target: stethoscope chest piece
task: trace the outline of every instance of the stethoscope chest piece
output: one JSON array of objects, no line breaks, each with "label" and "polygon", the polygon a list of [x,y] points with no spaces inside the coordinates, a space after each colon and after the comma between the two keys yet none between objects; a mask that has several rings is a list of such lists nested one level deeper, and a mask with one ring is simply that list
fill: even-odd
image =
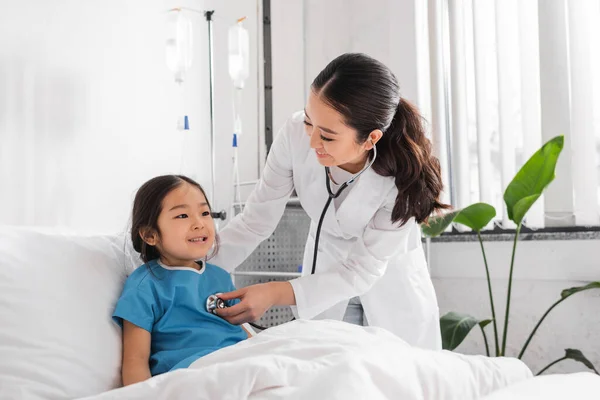
[{"label": "stethoscope chest piece", "polygon": [[207,312],[211,313],[216,315],[216,310],[226,308],[227,306],[223,300],[221,299],[216,295],[211,295],[207,298],[206,303],[206,308]]}]

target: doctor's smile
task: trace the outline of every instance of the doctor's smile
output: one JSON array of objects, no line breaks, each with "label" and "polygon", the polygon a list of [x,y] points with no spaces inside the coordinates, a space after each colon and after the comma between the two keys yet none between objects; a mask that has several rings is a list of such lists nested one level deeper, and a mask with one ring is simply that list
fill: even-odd
[{"label": "doctor's smile", "polygon": [[325,158],[330,156],[327,153],[321,152],[318,150],[315,151],[318,157],[321,158]]}]

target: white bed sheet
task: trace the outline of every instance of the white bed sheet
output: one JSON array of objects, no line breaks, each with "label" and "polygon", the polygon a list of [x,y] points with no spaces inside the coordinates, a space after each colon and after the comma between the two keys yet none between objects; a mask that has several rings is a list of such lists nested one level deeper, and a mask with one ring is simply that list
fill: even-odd
[{"label": "white bed sheet", "polygon": [[560,374],[555,374],[538,376],[518,383],[498,391],[484,398],[484,400],[563,400],[567,399],[580,400],[596,400],[600,399],[600,376],[594,374],[589,372],[580,372],[582,373]]},{"label": "white bed sheet", "polygon": [[476,399],[509,385],[531,378],[531,372],[525,364],[514,358],[489,358],[482,356],[467,356],[445,351],[436,352],[413,348],[387,331],[377,328],[365,328],[336,321],[295,321],[260,333],[251,339],[213,353],[198,360],[187,369],[175,371],[155,377],[147,381],[87,398],[89,400],[126,399],[282,399],[394,399],[461,400]]}]

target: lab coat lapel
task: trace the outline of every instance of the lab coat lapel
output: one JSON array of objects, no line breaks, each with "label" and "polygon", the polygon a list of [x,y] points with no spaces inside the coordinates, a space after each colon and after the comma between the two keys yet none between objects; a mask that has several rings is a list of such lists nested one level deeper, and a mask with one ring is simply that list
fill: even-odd
[{"label": "lab coat lapel", "polygon": [[[314,151],[310,151],[307,156],[301,171],[303,171],[302,184],[298,194],[305,212],[310,216],[316,227],[329,196],[326,186],[326,181],[325,168],[317,161]],[[335,208],[332,200],[324,219],[322,229],[336,235],[341,233],[336,217]]]},{"label": "lab coat lapel", "polygon": [[336,219],[345,238],[352,237],[359,237],[363,234],[364,229],[380,207],[385,203],[385,198],[394,185],[393,179],[379,175],[370,168],[364,172],[360,178],[353,183],[354,187],[350,191],[336,212]]}]

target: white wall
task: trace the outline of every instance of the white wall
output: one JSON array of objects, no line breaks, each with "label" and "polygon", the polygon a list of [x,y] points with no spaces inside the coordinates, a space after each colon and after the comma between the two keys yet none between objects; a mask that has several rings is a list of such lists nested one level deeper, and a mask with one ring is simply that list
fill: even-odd
[{"label": "white wall", "polygon": [[[423,2],[414,0],[375,0],[332,0],[325,2],[314,0],[291,0],[286,2],[272,2],[274,105],[274,125],[278,129],[291,113],[304,107],[305,95],[312,80],[329,61],[345,52],[358,51],[367,53],[388,65],[397,76],[404,96],[418,105],[428,119],[430,109],[428,61],[420,42],[427,53],[426,10]],[[518,248],[507,354],[516,355],[531,330],[548,307],[559,298],[561,289],[581,285],[600,277],[600,242],[596,240],[584,241],[532,241],[520,243]],[[563,356],[566,348],[579,348],[600,368],[600,320],[597,313],[600,302],[600,292],[589,291],[574,296],[560,305],[544,323],[523,358],[535,372],[554,360]],[[431,250],[431,269],[442,314],[451,311],[466,312],[482,319],[490,317],[484,270],[477,242],[462,243],[433,243]],[[486,243],[494,281],[497,317],[503,321],[511,242]],[[474,354],[484,354],[483,341],[479,330],[474,330],[456,351]],[[581,364],[568,361],[555,366],[552,371],[571,371],[586,370]]]},{"label": "white wall", "polygon": [[429,86],[429,71],[422,65],[428,65],[427,51],[417,51],[417,43],[422,42],[427,46],[427,36],[423,29],[427,16],[424,2],[416,0],[329,0],[325,2],[317,0],[291,0],[284,2],[272,2],[274,115],[274,125],[276,131],[294,111],[303,109],[310,84],[322,69],[337,56],[347,52],[363,52],[383,62],[394,72],[400,83],[402,96],[419,105],[426,118],[429,118],[430,110],[428,90]]},{"label": "white wall", "polygon": [[[134,192],[147,179],[162,173],[183,173],[195,178],[210,191],[209,90],[207,51],[207,24],[202,14],[188,13],[194,24],[194,63],[182,88],[177,87],[164,63],[164,32],[165,10],[180,5],[201,9],[215,9],[215,56],[217,148],[217,182],[216,208],[226,208],[231,197],[231,173],[232,91],[227,72],[226,34],[228,26],[241,16],[248,15],[247,27],[251,36],[251,74],[244,95],[244,136],[241,141],[242,180],[256,179],[258,168],[257,52],[256,40],[258,1],[231,0],[226,2],[115,0],[99,2],[26,0],[17,2],[0,0],[0,188],[0,224],[63,226],[68,228],[113,232],[125,229]],[[175,130],[176,120],[182,110],[190,116],[191,131]]]},{"label": "white wall", "polygon": [[[562,289],[584,285],[591,281],[597,281],[600,276],[600,240],[523,241],[518,243],[515,262],[507,345],[507,355],[516,356],[532,330],[546,310],[559,299]],[[596,367],[600,367],[600,319],[598,312],[600,305],[600,290],[590,290],[572,296],[553,310],[543,323],[526,351],[523,359],[536,373],[552,361],[562,357],[566,348],[580,349]],[[483,260],[478,242],[455,242],[451,243],[432,243],[430,267],[442,315],[450,311],[463,312],[480,319],[491,318],[488,293]],[[500,340],[502,332],[506,302],[507,280],[509,271],[512,242],[485,242],[485,248],[490,268]],[[456,351],[470,354],[485,354],[481,331],[476,327]],[[583,365],[572,361],[564,361],[553,367],[549,372],[570,372],[588,370]],[[485,329],[492,346],[493,330],[491,324]]]},{"label": "white wall", "polygon": [[273,119],[274,135],[281,128],[287,119],[295,112],[304,109],[307,91],[310,83],[306,81],[304,70],[305,61],[304,57],[305,51],[304,32],[306,0],[286,0],[285,2],[279,1],[271,1],[272,56],[273,104]]}]

